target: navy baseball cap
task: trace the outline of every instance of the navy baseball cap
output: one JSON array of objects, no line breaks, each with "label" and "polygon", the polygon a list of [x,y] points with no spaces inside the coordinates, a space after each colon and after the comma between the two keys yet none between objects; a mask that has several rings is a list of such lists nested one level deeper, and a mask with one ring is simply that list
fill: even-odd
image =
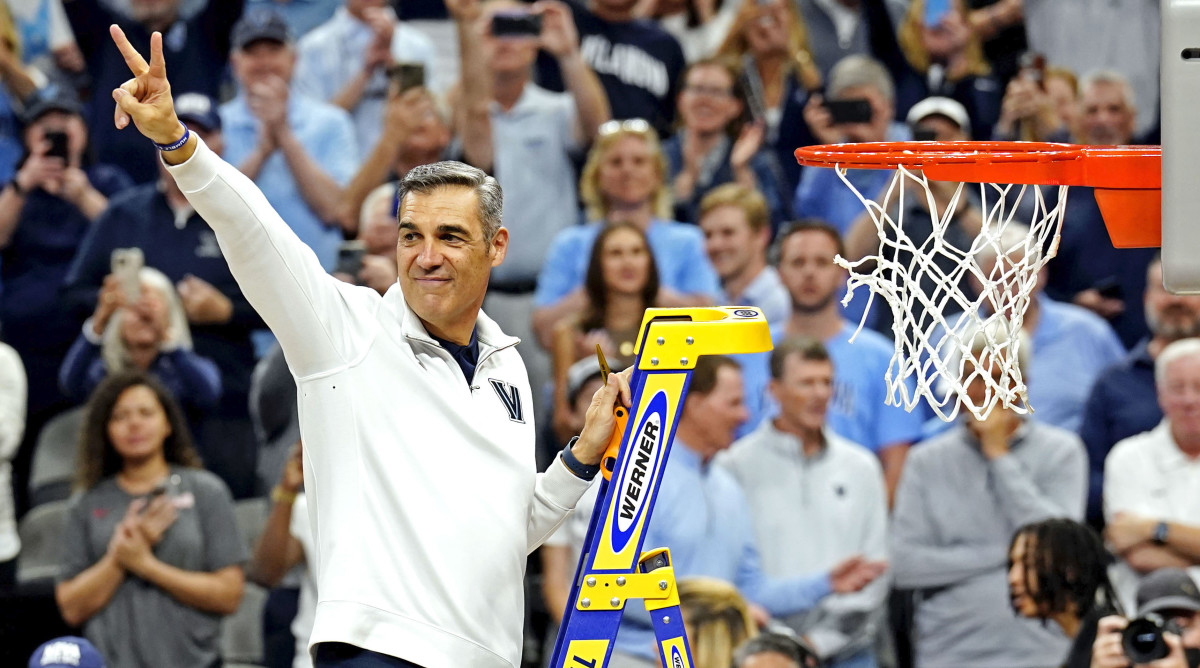
[{"label": "navy baseball cap", "polygon": [[242,17],[234,26],[231,33],[231,41],[234,49],[242,50],[255,41],[267,40],[287,44],[293,41],[290,29],[284,17],[279,13],[270,9],[256,9],[244,13]]},{"label": "navy baseball cap", "polygon": [[29,104],[21,116],[23,122],[27,125],[37,120],[46,114],[52,112],[59,112],[82,116],[82,106],[76,97],[66,92],[59,91],[44,95],[40,95]]},{"label": "navy baseball cap", "polygon": [[199,93],[190,92],[175,97],[174,104],[177,116],[181,121],[198,125],[206,131],[221,130],[221,120],[217,110],[217,104],[213,99],[206,95]]},{"label": "navy baseball cap", "polygon": [[105,668],[105,662],[96,648],[86,639],[79,637],[68,636],[54,639],[45,643],[38,648],[29,659],[28,668]]}]

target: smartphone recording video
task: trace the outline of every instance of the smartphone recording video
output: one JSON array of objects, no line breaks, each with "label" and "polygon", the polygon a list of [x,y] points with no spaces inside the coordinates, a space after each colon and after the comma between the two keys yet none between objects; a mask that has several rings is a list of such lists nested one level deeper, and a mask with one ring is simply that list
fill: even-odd
[{"label": "smartphone recording video", "polygon": [[111,257],[111,273],[118,278],[121,289],[125,296],[127,303],[131,304],[137,302],[141,297],[140,271],[144,264],[144,256],[141,248],[114,248]]},{"label": "smartphone recording video", "polygon": [[924,11],[924,25],[928,28],[936,28],[942,21],[952,10],[951,0],[925,0]]},{"label": "smartphone recording video", "polygon": [[491,33],[494,37],[507,38],[536,38],[540,36],[542,29],[543,15],[525,12],[503,12],[493,15],[491,23]]},{"label": "smartphone recording video", "polygon": [[411,89],[425,85],[426,76],[424,64],[419,62],[398,62],[389,68],[387,73],[394,91],[399,95]]},{"label": "smartphone recording video", "polygon": [[828,100],[824,103],[831,116],[833,124],[870,123],[873,115],[873,110],[869,101],[864,98],[855,98],[857,99]]},{"label": "smartphone recording video", "polygon": [[48,131],[43,134],[45,138],[49,143],[49,147],[45,154],[48,157],[57,157],[66,160],[68,156],[68,137],[65,132],[57,131]]}]

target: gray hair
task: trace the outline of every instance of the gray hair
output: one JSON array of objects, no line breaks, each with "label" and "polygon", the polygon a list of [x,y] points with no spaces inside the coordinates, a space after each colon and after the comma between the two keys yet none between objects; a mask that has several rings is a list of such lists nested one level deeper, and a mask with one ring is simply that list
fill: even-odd
[{"label": "gray hair", "polygon": [[983,244],[976,251],[974,257],[978,266],[982,268],[985,264],[994,262],[1000,254],[1010,257],[1016,252],[1020,252],[1021,256],[1029,258],[1031,264],[1040,259],[1041,249],[1036,243],[1032,243],[1030,228],[1023,224],[1010,221],[1001,231],[998,236],[990,236],[991,242]]},{"label": "gray hair", "polygon": [[397,192],[397,184],[394,182],[389,182],[376,187],[370,191],[364,200],[360,209],[359,222],[360,229],[365,229],[368,225],[376,208],[385,202],[390,206]]},{"label": "gray hair", "polygon": [[1169,365],[1182,358],[1195,355],[1200,355],[1200,338],[1186,338],[1174,342],[1168,345],[1160,352],[1155,361],[1155,376],[1156,386],[1161,392],[1165,385],[1166,374]]},{"label": "gray hair", "polygon": [[1032,347],[1031,338],[1022,330],[1018,330],[1015,337],[1010,336],[1003,324],[998,322],[991,322],[980,327],[974,328],[964,333],[964,340],[970,341],[970,355],[977,360],[981,360],[984,352],[990,348],[998,350],[1008,346],[1015,346],[1018,366],[1023,376],[1027,376],[1030,368],[1032,353]]},{"label": "gray hair", "polygon": [[1080,79],[1078,88],[1081,97],[1083,92],[1098,84],[1106,84],[1118,87],[1121,91],[1123,99],[1131,112],[1136,112],[1138,108],[1135,92],[1129,80],[1124,74],[1112,69],[1099,69],[1088,72]]},{"label": "gray hair", "polygon": [[413,168],[403,178],[397,186],[396,196],[402,212],[406,196],[410,193],[426,195],[436,190],[447,187],[463,187],[472,189],[477,197],[478,209],[477,214],[482,226],[485,243],[490,244],[502,224],[503,196],[501,187],[495,179],[479,169],[457,161],[442,161]]},{"label": "gray hair", "polygon": [[745,641],[733,652],[734,666],[740,667],[745,662],[752,657],[763,654],[777,654],[785,657],[794,662],[796,668],[803,668],[803,648],[792,635],[774,631],[765,631]]},{"label": "gray hair", "polygon": [[[167,276],[158,270],[151,267],[142,267],[139,272],[139,280],[141,284],[154,290],[161,294],[167,310],[168,326],[165,338],[159,345],[160,351],[174,346],[186,350],[192,350],[193,345],[186,313],[175,287]],[[110,374],[129,369],[133,366],[132,358],[121,334],[121,324],[125,315],[125,308],[120,308],[112,315],[101,337],[101,355],[106,371]]]},{"label": "gray hair", "polygon": [[890,103],[895,101],[895,87],[891,76],[883,64],[871,57],[860,54],[855,54],[846,57],[837,62],[831,71],[827,89],[829,98],[836,98],[844,89],[859,86],[867,86],[877,89]]}]

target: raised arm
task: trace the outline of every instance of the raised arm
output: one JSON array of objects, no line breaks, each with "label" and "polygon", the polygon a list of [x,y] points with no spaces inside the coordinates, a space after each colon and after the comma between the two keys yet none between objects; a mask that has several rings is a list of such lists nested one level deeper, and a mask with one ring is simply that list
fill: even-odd
[{"label": "raised arm", "polygon": [[536,9],[543,17],[543,31],[540,39],[542,48],[554,55],[558,62],[566,88],[572,96],[576,106],[576,143],[580,146],[588,146],[596,135],[600,126],[611,118],[611,113],[608,98],[597,76],[584,61],[579,50],[579,37],[570,9],[563,3],[557,0],[542,0],[536,4]]},{"label": "raised arm", "polygon": [[[246,297],[276,335],[287,354],[292,369],[298,377],[341,367],[368,343],[374,332],[374,310],[379,305],[377,292],[349,286],[327,275],[312,250],[302,242],[280,217],[253,182],[207,148],[197,136],[189,134],[186,143],[162,153],[169,170],[196,211],[213,228],[230,269]],[[162,36],[156,33],[151,39],[152,57],[148,65],[115,25],[110,31],[135,76],[112,93],[118,105],[114,117],[117,128],[125,128],[132,122],[144,136],[163,146],[182,141],[186,131],[175,114],[162,54]]]},{"label": "raised arm", "polygon": [[481,10],[479,0],[448,0],[445,5],[455,21],[458,37],[461,71],[460,89],[455,112],[456,131],[461,137],[465,161],[485,171],[492,172],[494,157],[489,107],[492,97],[492,75],[486,62],[482,47],[484,27],[481,23]]}]

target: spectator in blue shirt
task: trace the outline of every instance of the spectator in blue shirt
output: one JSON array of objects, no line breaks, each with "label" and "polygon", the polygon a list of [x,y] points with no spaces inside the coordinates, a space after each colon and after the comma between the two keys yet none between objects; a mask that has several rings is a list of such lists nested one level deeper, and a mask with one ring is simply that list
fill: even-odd
[{"label": "spectator in blue shirt", "polygon": [[[858,591],[882,574],[886,565],[856,556],[841,561],[826,572],[782,578],[769,578],[763,571],[747,500],[734,475],[711,461],[733,443],[736,426],[746,418],[739,365],[726,356],[703,356],[693,372],[668,461],[658,489],[653,514],[646,529],[645,546],[670,546],[677,580],[692,576],[714,577],[733,583],[748,600],[760,607],[761,616],[781,616],[808,610],[828,594]],[[614,665],[651,667],[656,650],[649,617],[637,602],[626,609],[615,644]]]},{"label": "spectator in blue shirt", "polygon": [[1096,380],[1087,398],[1080,433],[1089,454],[1090,474],[1087,520],[1098,529],[1104,524],[1102,502],[1104,463],[1109,452],[1115,444],[1127,438],[1154,428],[1162,419],[1154,376],[1154,364],[1160,352],[1169,344],[1181,339],[1200,335],[1200,296],[1172,294],[1163,287],[1161,258],[1156,258],[1148,268],[1144,298],[1146,320],[1152,335],[1143,340],[1120,361],[1104,370]]},{"label": "spectator in blue shirt", "polygon": [[580,311],[585,303],[584,278],[592,244],[605,222],[631,222],[645,232],[659,270],[661,290],[657,301],[660,306],[692,306],[710,304],[720,293],[719,280],[706,255],[703,234],[697,226],[670,221],[670,191],[664,182],[667,165],[655,132],[645,120],[610,121],[602,125],[581,176],[580,189],[591,223],[565,229],[558,233],[550,247],[538,278],[533,319],[535,331],[544,348],[551,348],[554,327],[562,318]]},{"label": "spectator in blue shirt", "polygon": [[239,87],[238,95],[219,109],[226,141],[223,157],[256,182],[272,206],[328,269],[332,268],[343,235],[338,223],[342,189],[354,174],[359,156],[353,125],[346,111],[324,102],[296,95],[289,89],[297,58],[287,24],[279,14],[264,10],[247,13],[234,28],[231,66]]},{"label": "spectator in blue shirt", "polygon": [[[828,427],[839,436],[860,444],[877,454],[881,460],[890,498],[894,495],[909,447],[921,436],[922,417],[916,412],[909,412],[899,405],[885,405],[889,390],[885,381],[894,351],[894,342],[888,337],[867,329],[858,332],[853,342],[856,326],[842,316],[836,300],[846,281],[846,271],[833,263],[834,254],[845,255],[841,237],[832,226],[818,221],[802,221],[785,229],[777,241],[777,270],[791,297],[791,314],[786,327],[786,336],[802,335],[816,338],[824,344],[834,365],[834,392],[828,415]],[[916,389],[910,384],[910,394]]]}]

